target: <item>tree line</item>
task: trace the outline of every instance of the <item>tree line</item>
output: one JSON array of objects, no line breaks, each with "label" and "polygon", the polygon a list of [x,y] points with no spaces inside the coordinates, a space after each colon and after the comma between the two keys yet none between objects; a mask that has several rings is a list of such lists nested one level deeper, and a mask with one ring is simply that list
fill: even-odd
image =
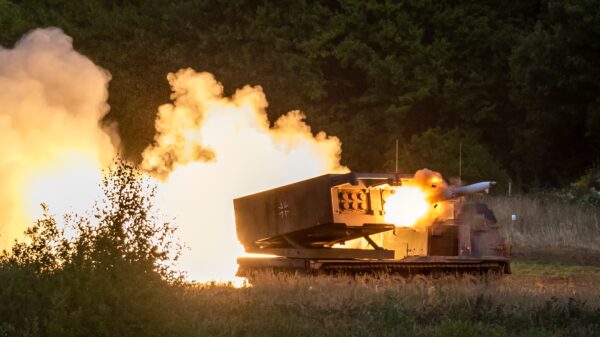
[{"label": "tree line", "polygon": [[400,167],[404,172],[426,167],[440,171],[447,177],[458,175],[459,150],[462,146],[462,175],[465,180],[490,179],[509,180],[525,189],[564,186],[578,179],[597,162],[600,141],[600,0],[452,1],[426,0],[383,1],[367,0],[286,1],[114,0],[47,0],[0,0],[0,45],[9,47],[31,28],[56,25],[74,38],[75,47],[111,72],[110,99],[111,110],[106,121],[118,121],[126,156],[135,160],[152,140],[157,106],[168,101],[170,95],[165,73],[187,67],[213,72],[229,92],[246,84],[261,84],[270,102],[269,113],[274,117],[293,109],[303,110],[314,129],[324,130],[343,140],[343,162],[356,171],[394,170],[395,140],[400,140]]}]

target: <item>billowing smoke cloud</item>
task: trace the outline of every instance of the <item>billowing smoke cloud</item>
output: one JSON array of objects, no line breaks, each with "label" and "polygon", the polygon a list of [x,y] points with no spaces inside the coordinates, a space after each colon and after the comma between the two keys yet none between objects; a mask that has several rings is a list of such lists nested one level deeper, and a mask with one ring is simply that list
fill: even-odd
[{"label": "billowing smoke cloud", "polygon": [[[114,147],[108,134],[99,126],[99,122],[109,109],[107,105],[109,74],[73,49],[72,40],[57,28],[34,30],[25,36],[11,49],[0,48],[0,247],[4,247],[25,229],[39,213],[39,202],[47,202],[54,213],[59,214],[79,205],[91,204],[100,174],[98,168],[115,156]],[[113,144],[119,140],[116,136],[112,138]]]},{"label": "billowing smoke cloud", "polygon": [[440,196],[444,194],[448,188],[448,185],[439,172],[433,171],[425,168],[417,171],[414,175],[412,184],[417,186],[425,190],[429,190],[428,194],[431,196]]},{"label": "billowing smoke cloud", "polygon": [[193,279],[202,280],[215,279],[228,280],[235,274],[236,258],[243,253],[235,232],[233,206],[233,198],[260,191],[326,173],[346,171],[345,167],[340,166],[341,145],[339,140],[322,132],[313,135],[301,112],[293,111],[281,116],[271,126],[266,113],[267,101],[261,87],[246,86],[236,91],[232,97],[224,97],[223,86],[209,73],[197,73],[189,68],[167,76],[173,91],[173,103],[160,106],[156,125],[157,132],[154,145],[147,148],[144,154],[142,167],[165,180],[159,187],[160,205],[163,210],[175,216],[180,235],[190,248],[183,256],[183,267]]},{"label": "billowing smoke cloud", "polygon": [[[271,124],[266,114],[267,100],[261,88],[247,86],[239,90],[231,97],[225,97],[222,85],[210,74],[186,69],[167,76],[172,88],[172,103],[161,106],[157,117],[155,142],[143,154],[142,168],[159,178],[157,206],[167,218],[175,218],[181,239],[190,249],[184,253],[181,267],[195,280],[232,279],[236,268],[236,257],[244,254],[235,234],[233,207],[233,198],[326,173],[346,171],[340,164],[341,145],[338,139],[322,133],[313,134],[300,111],[289,112]],[[4,247],[40,215],[39,202],[46,202],[53,213],[59,215],[73,211],[83,213],[99,198],[101,169],[115,156],[117,139],[99,125],[108,110],[107,105],[109,74],[72,48],[72,39],[57,29],[41,29],[29,33],[11,49],[0,49],[0,141],[2,152],[0,157],[0,246]]]}]

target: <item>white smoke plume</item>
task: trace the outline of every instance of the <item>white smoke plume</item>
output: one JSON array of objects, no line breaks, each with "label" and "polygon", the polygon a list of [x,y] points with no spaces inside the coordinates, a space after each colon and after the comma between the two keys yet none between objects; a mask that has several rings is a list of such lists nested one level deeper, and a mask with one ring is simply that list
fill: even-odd
[{"label": "white smoke plume", "polygon": [[[341,142],[321,132],[315,135],[304,121],[305,117],[300,111],[289,112],[271,124],[266,114],[267,100],[261,88],[248,86],[236,91],[232,97],[224,96],[222,85],[210,74],[186,69],[167,76],[172,88],[172,103],[160,106],[157,119],[155,142],[144,151],[142,168],[159,178],[157,206],[167,218],[175,218],[181,239],[191,250],[184,252],[181,266],[195,280],[232,280],[236,267],[236,258],[244,253],[234,231],[233,198],[326,173],[347,171],[340,164]],[[119,139],[99,125],[109,108],[107,103],[110,74],[73,49],[72,39],[58,29],[36,29],[25,36],[11,49],[0,48],[0,141],[2,152],[0,156],[0,248],[4,248],[40,215],[39,202],[46,202],[57,216],[74,211],[83,214],[100,196],[101,169],[115,157]]]},{"label": "white smoke plume", "polygon": [[35,30],[26,35],[11,49],[0,48],[0,247],[4,247],[21,233],[39,214],[39,202],[47,202],[54,214],[60,214],[80,205],[91,204],[95,196],[91,191],[98,189],[99,167],[110,160],[115,154],[113,143],[119,142],[117,137],[111,137],[98,125],[109,109],[107,105],[109,74],[90,60],[73,49],[72,39],[57,28]]},{"label": "white smoke plume", "polygon": [[211,74],[186,69],[167,76],[173,91],[173,103],[160,106],[157,118],[155,144],[145,149],[142,167],[165,180],[159,187],[160,205],[163,210],[175,216],[180,235],[191,249],[183,255],[182,264],[192,278],[198,280],[230,280],[236,270],[236,260],[243,252],[235,234],[233,203],[234,198],[327,173],[347,171],[340,165],[341,143],[336,137],[330,137],[321,131],[314,136],[300,111],[292,111],[282,116],[271,125],[266,112],[268,103],[261,87],[246,86],[236,91],[231,98],[224,96],[223,87]]}]

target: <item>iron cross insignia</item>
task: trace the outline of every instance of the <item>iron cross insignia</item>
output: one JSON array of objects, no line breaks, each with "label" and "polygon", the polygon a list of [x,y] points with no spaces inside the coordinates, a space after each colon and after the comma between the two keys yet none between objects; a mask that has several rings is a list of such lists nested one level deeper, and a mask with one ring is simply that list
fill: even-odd
[{"label": "iron cross insignia", "polygon": [[286,219],[289,213],[288,205],[286,201],[282,201],[284,202],[280,202],[278,207],[279,213],[278,211],[279,216]]}]

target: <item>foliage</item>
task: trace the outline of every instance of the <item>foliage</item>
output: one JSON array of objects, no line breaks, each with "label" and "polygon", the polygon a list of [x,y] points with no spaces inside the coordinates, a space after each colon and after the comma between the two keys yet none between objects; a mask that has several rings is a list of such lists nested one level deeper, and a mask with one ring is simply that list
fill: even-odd
[{"label": "foliage", "polygon": [[[98,203],[94,211],[87,215],[67,215],[61,226],[44,205],[45,216],[27,231],[25,241],[15,243],[10,251],[4,251],[0,258],[0,282],[4,285],[0,295],[0,331],[7,335],[28,330],[35,335],[36,328],[44,335],[98,335],[145,334],[155,328],[156,334],[165,329],[169,315],[161,312],[172,298],[167,297],[182,280],[182,275],[176,272],[171,265],[178,256],[178,250],[171,238],[174,228],[171,224],[159,222],[152,201],[154,190],[147,180],[131,165],[121,161],[116,161],[103,180],[104,200]],[[78,322],[78,324],[64,324],[67,322]]]},{"label": "foliage", "polygon": [[[40,1],[0,0],[0,43],[7,48],[29,29],[40,26],[58,26],[74,37],[76,47],[112,73],[109,102],[112,108],[106,122],[118,121],[127,156],[136,160],[155,134],[153,124],[157,106],[167,101],[169,92],[165,78],[167,72],[187,67],[213,72],[229,91],[248,83],[262,85],[269,96],[271,116],[299,108],[306,111],[310,124],[342,138],[345,164],[358,171],[379,171],[387,167],[385,156],[393,151],[395,138],[405,142],[436,127],[443,133],[458,129],[466,135],[474,135],[516,182],[526,187],[560,186],[574,180],[596,159],[600,144],[599,76],[600,66],[598,0],[556,2],[551,0],[461,2],[443,1],[367,1],[347,0],[321,1],[201,1],[132,0]],[[441,171],[454,171],[455,164],[437,164]]]},{"label": "foliage", "polygon": [[[426,168],[443,172],[446,178],[459,177],[459,167],[462,160],[462,180],[468,183],[483,180],[496,180],[501,187],[506,185],[507,175],[485,146],[472,135],[463,135],[456,129],[444,131],[438,128],[427,130],[421,134],[413,136],[410,142],[402,144],[399,154],[399,166],[403,172],[413,172],[421,168]],[[391,154],[387,158],[394,158]],[[388,169],[393,169],[390,164]],[[460,159],[462,147],[462,159]]]},{"label": "foliage", "polygon": [[560,199],[575,203],[581,204],[585,206],[591,206],[600,207],[600,167],[598,163],[595,163],[592,167],[588,169],[584,175],[568,186],[555,192],[555,193]]},{"label": "foliage", "polygon": [[[531,177],[535,171],[546,170],[546,176],[554,180],[562,178],[565,183],[579,174],[596,159],[600,144],[599,124],[600,120],[600,79],[600,50],[598,46],[600,27],[600,18],[595,14],[600,7],[598,1],[546,1],[534,28],[524,36],[513,52],[510,60],[513,82],[514,99],[517,104],[524,108],[525,114],[524,127],[516,132],[518,141],[513,148],[518,160],[515,164],[523,166],[522,171]],[[580,155],[588,152],[590,156]]]}]

